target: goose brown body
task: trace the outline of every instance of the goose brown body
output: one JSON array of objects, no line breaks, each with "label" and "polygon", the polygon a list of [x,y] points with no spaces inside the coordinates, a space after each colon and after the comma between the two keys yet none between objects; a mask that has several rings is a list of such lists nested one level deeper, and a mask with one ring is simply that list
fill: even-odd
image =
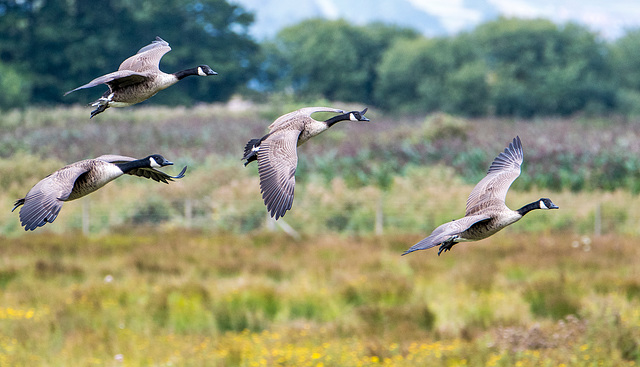
[{"label": "goose brown body", "polygon": [[511,185],[520,174],[523,161],[523,151],[520,137],[515,137],[508,147],[494,159],[485,177],[474,187],[467,200],[465,216],[461,218],[441,225],[434,230],[431,235],[420,241],[402,254],[404,255],[414,251],[427,249],[441,245],[439,253],[449,251],[457,242],[476,241],[489,237],[509,225],[519,220],[530,211],[536,209],[557,209],[558,207],[546,198],[528,204],[517,210],[512,210],[506,206],[505,201],[508,190]]}]

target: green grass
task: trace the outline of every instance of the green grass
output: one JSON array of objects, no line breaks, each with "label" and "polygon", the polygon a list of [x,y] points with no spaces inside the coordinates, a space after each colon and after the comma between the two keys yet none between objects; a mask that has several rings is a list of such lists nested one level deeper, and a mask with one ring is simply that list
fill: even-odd
[{"label": "green grass", "polygon": [[[89,196],[65,204],[58,218],[37,231],[64,233],[81,231],[83,224],[83,212],[88,211],[90,234],[105,234],[132,227],[193,228],[215,233],[222,231],[243,234],[263,229],[268,216],[261,198],[256,167],[244,167],[235,159],[214,160],[206,160],[199,165],[190,166],[184,179],[166,185],[131,176],[122,177]],[[302,175],[297,179],[294,206],[283,219],[297,231],[309,235],[333,232],[356,235],[369,235],[374,233],[376,213],[380,204],[384,215],[384,230],[388,233],[426,234],[442,223],[463,216],[466,199],[474,185],[464,183],[452,169],[440,166],[426,166],[408,169],[404,176],[393,177],[393,184],[385,191],[372,184],[365,186],[350,186],[341,178],[335,178],[328,182],[314,174]],[[593,235],[598,207],[602,234],[619,234],[640,235],[640,197],[624,190],[573,193],[568,191],[553,191],[546,189],[524,190],[513,187],[507,196],[507,205],[516,208],[542,197],[550,197],[562,209],[548,212],[533,212],[519,222],[508,228],[508,232],[568,231],[578,234]],[[25,195],[28,189],[40,178],[33,176],[11,184],[0,196],[0,206],[7,209],[0,212],[0,232],[12,238],[26,235],[19,225],[18,212],[11,212],[14,200]],[[191,203],[192,212],[190,221],[184,214],[188,199]],[[38,167],[52,164],[35,161],[32,165],[37,172],[45,172]],[[174,175],[180,168],[171,166],[164,170]],[[13,163],[3,163],[13,167],[18,165]]]},{"label": "green grass", "polygon": [[630,366],[640,363],[640,299],[637,295],[639,239],[613,235],[593,239],[588,249],[571,245],[572,234],[502,233],[476,244],[461,244],[439,258],[434,251],[419,252],[401,258],[400,253],[420,238],[412,235],[366,236],[310,236],[298,242],[278,234],[256,233],[252,235],[212,234],[180,229],[145,233],[124,231],[119,234],[91,237],[69,234],[37,234],[2,240],[0,311],[0,365],[113,365],[121,353],[125,365],[243,366],[264,365],[361,365],[510,366],[567,365]]}]

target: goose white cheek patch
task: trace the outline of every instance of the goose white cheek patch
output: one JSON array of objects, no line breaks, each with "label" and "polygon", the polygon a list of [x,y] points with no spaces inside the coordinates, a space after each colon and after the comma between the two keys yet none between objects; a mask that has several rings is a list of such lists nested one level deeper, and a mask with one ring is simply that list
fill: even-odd
[{"label": "goose white cheek patch", "polygon": [[545,205],[544,201],[541,200],[539,203],[540,207],[540,209],[550,209]]},{"label": "goose white cheek patch", "polygon": [[152,164],[150,164],[152,168],[160,168],[161,166],[161,165],[157,163],[157,162],[154,158],[150,158],[150,163]]},{"label": "goose white cheek patch", "polygon": [[197,70],[198,71],[198,75],[203,76],[207,76],[206,72],[205,74],[201,67],[198,67]]},{"label": "goose white cheek patch", "polygon": [[357,121],[357,119],[353,113],[350,113],[350,120],[353,121]]}]

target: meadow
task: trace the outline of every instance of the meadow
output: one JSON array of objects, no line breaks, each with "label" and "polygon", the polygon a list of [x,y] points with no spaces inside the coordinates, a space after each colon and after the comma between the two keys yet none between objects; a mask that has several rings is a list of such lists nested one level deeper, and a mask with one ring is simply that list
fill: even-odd
[{"label": "meadow", "polygon": [[[90,121],[85,108],[12,111],[0,117],[0,180],[4,189],[0,199],[0,279],[0,366],[503,366],[634,366],[640,364],[640,228],[640,205],[634,173],[640,150],[640,124],[632,121],[577,118],[561,120],[464,120],[445,115],[396,117],[369,112],[370,124],[341,124],[301,148],[294,208],[282,219],[296,231],[288,234],[267,218],[259,193],[256,167],[242,167],[240,160],[245,141],[263,134],[272,119],[299,106],[283,101],[269,106],[198,106],[191,108],[142,107],[110,111]],[[56,222],[29,233],[22,231],[11,205],[42,177],[68,162],[109,153],[141,156],[159,152],[177,164],[164,170],[177,173],[182,165],[189,165],[186,178],[166,186],[127,176],[82,200],[66,203]],[[435,250],[399,255],[439,224],[462,215],[467,195],[493,159],[517,133],[522,138],[525,151],[523,173],[506,197],[512,209],[545,196],[560,206],[560,211],[534,212],[495,236],[477,243],[460,244],[438,258]]]}]

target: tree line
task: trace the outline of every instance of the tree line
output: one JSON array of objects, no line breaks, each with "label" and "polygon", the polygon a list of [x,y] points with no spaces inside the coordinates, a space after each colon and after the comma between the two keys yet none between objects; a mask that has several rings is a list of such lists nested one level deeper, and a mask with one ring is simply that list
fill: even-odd
[{"label": "tree line", "polygon": [[98,2],[55,0],[0,0],[0,109],[66,103],[86,103],[103,92],[80,93],[63,97],[63,93],[100,75],[117,69],[119,63],[159,35],[173,45],[173,50],[162,59],[161,69],[171,71],[206,63],[220,74],[214,78],[203,80],[188,80],[157,95],[149,103],[176,105],[228,100],[233,94],[264,97],[274,94],[291,94],[299,100],[325,99],[361,103],[390,111],[417,113],[439,111],[468,116],[560,116],[583,112],[594,114],[640,114],[640,31],[633,29],[617,40],[607,42],[585,27],[574,23],[557,24],[545,19],[500,18],[480,25],[470,31],[447,37],[427,38],[410,29],[378,23],[356,26],[344,20],[311,19],[283,29],[272,39],[257,43],[248,33],[254,15],[227,0],[157,1],[106,0]]}]

